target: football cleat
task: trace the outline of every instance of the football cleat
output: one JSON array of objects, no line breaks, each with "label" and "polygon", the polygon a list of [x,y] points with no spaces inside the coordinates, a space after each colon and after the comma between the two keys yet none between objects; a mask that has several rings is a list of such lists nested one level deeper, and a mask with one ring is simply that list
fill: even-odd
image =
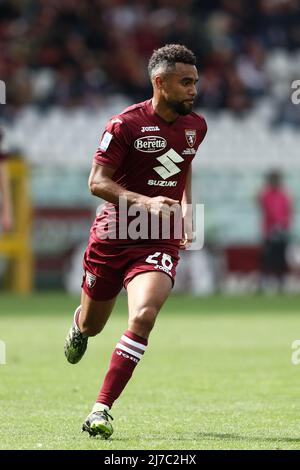
[{"label": "football cleat", "polygon": [[84,354],[86,350],[88,341],[88,337],[83,335],[80,331],[78,327],[74,322],[72,326],[69,331],[65,341],[64,350],[65,355],[69,363],[74,364],[80,361]]},{"label": "football cleat", "polygon": [[86,419],[82,426],[82,432],[87,431],[89,435],[94,437],[99,435],[103,439],[107,439],[111,436],[113,432],[113,428],[109,420],[109,419],[113,420],[113,417],[105,410],[101,411],[91,412]]}]

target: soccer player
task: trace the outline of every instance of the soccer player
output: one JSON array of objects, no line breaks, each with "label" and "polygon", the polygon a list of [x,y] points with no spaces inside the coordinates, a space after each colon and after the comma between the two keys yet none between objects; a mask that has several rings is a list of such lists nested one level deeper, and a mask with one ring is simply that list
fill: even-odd
[{"label": "soccer player", "polygon": [[[183,45],[171,44],[154,51],[150,59],[148,69],[154,92],[152,99],[133,105],[114,117],[108,122],[95,155],[89,181],[89,187],[92,194],[107,201],[91,228],[89,243],[84,255],[84,275],[82,285],[81,305],[75,311],[73,324],[65,341],[65,354],[69,363],[77,363],[85,352],[89,336],[96,336],[104,327],[113,309],[116,298],[123,286],[127,289],[129,317],[127,330],[123,333],[112,354],[110,364],[95,405],[83,424],[82,430],[107,439],[113,432],[109,412],[115,400],[119,397],[132,375],[133,371],[145,352],[149,336],[161,307],[169,295],[174,282],[179,248],[186,248],[192,241],[192,227],[189,206],[191,202],[191,162],[207,131],[205,119],[192,111],[193,103],[197,93],[196,86],[198,79],[195,55]],[[161,229],[144,229],[149,219],[162,222],[167,219],[174,229],[176,210],[170,210],[181,204],[182,215],[190,220],[184,225],[185,229],[176,238],[174,230],[167,239]],[[140,227],[140,237],[136,236],[136,231],[130,234],[134,208],[147,215]],[[128,231],[124,236],[124,224]]]},{"label": "soccer player", "polygon": [[1,214],[0,231],[2,227],[4,232],[9,232],[12,228],[12,212],[11,193],[10,189],[9,178],[5,162],[5,155],[1,151],[2,133],[0,128],[0,190],[2,202],[1,205]]}]

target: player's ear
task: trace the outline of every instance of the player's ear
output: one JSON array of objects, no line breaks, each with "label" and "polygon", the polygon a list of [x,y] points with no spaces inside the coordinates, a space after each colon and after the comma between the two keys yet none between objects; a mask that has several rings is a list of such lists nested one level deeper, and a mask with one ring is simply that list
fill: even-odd
[{"label": "player's ear", "polygon": [[160,89],[162,88],[162,77],[158,75],[156,76],[155,76],[153,80],[153,85],[154,83],[155,88]]}]

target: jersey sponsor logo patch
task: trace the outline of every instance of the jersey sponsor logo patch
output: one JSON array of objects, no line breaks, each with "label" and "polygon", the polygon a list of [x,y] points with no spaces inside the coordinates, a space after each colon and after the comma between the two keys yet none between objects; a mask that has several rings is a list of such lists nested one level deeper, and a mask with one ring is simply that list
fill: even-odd
[{"label": "jersey sponsor logo patch", "polygon": [[95,275],[94,275],[88,271],[86,271],[86,284],[89,289],[92,289],[96,283],[96,279],[97,279]]},{"label": "jersey sponsor logo patch", "polygon": [[134,145],[135,149],[140,150],[138,151],[150,153],[161,151],[167,146],[167,141],[163,138],[159,136],[144,136],[146,137],[141,137],[136,140],[135,139]]},{"label": "jersey sponsor logo patch", "polygon": [[195,143],[197,134],[196,130],[187,130],[186,128],[185,133],[185,135],[187,142],[189,146],[189,147],[193,147]]},{"label": "jersey sponsor logo patch", "polygon": [[144,127],[144,125],[141,129],[142,134],[143,133],[145,132],[160,131],[160,128],[157,126],[150,126]]},{"label": "jersey sponsor logo patch", "polygon": [[171,181],[153,180],[148,180],[148,185],[152,186],[169,187],[175,187],[177,185],[177,181]]},{"label": "jersey sponsor logo patch", "polygon": [[191,147],[187,148],[182,152],[182,155],[194,155],[196,154],[196,150],[193,148],[189,148]]},{"label": "jersey sponsor logo patch", "polygon": [[159,174],[159,176],[165,180],[178,173],[180,173],[181,169],[174,163],[179,163],[184,161],[184,159],[173,149],[169,149],[167,152],[156,158],[162,165],[163,166],[158,166],[153,168],[154,171]]},{"label": "jersey sponsor logo patch", "polygon": [[99,149],[103,151],[106,151],[112,139],[113,135],[107,131],[106,131],[99,146]]}]

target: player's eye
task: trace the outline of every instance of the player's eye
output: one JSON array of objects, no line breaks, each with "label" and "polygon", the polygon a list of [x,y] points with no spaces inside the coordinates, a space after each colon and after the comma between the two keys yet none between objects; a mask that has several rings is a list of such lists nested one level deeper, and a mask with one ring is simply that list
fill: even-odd
[{"label": "player's eye", "polygon": [[183,86],[187,86],[194,85],[197,87],[198,83],[198,80],[192,81],[194,80],[184,80],[181,82]]}]

